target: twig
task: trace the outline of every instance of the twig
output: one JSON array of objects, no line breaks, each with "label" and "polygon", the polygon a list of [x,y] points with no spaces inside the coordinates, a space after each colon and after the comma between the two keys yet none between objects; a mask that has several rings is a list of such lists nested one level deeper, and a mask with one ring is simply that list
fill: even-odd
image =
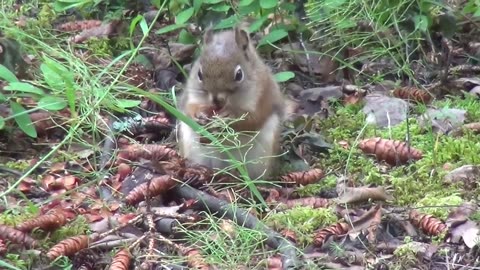
[{"label": "twig", "polygon": [[271,248],[278,249],[282,257],[283,269],[294,269],[298,267],[299,263],[297,258],[295,246],[289,241],[283,238],[282,235],[274,231],[265,225],[258,219],[245,210],[221,200],[188,186],[176,186],[173,190],[176,194],[185,199],[193,199],[197,200],[193,207],[203,209],[221,217],[226,217],[240,225],[245,227],[263,232],[267,237],[266,242]]},{"label": "twig", "polygon": [[0,172],[4,172],[12,174],[19,177],[23,176],[23,173],[17,170],[16,170],[9,168],[8,168],[4,166],[0,166]]},{"label": "twig", "polygon": [[444,84],[448,81],[449,69],[451,63],[452,57],[452,51],[453,49],[450,40],[446,39],[448,38],[443,37],[442,40],[442,44],[444,48],[445,53],[446,53],[443,73],[441,79],[442,84]]},{"label": "twig", "polygon": [[114,247],[123,246],[132,242],[133,242],[139,238],[128,238],[126,239],[121,239],[109,240],[107,241],[101,240],[91,244],[89,247],[90,248],[101,248],[110,249]]},{"label": "twig", "polygon": [[143,218],[143,214],[139,214],[138,216],[130,220],[126,223],[118,226],[114,228],[99,235],[99,239],[103,238],[125,227],[138,221]]}]

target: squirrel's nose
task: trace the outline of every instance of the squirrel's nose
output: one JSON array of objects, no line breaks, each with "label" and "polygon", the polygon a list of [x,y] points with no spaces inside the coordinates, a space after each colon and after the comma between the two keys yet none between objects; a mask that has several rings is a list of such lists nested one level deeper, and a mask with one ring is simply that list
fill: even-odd
[{"label": "squirrel's nose", "polygon": [[218,109],[222,109],[224,107],[225,103],[225,99],[222,97],[218,95],[212,95],[212,102],[214,106]]}]

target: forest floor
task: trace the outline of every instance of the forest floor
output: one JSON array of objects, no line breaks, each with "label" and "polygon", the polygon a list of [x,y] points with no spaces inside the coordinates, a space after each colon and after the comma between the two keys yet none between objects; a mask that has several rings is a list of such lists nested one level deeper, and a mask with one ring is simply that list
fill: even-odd
[{"label": "forest floor", "polygon": [[[271,67],[292,111],[282,128],[282,171],[272,179],[252,180],[193,164],[177,153],[175,130],[177,121],[188,121],[176,108],[177,99],[183,88],[189,68],[199,52],[202,38],[201,22],[202,8],[225,15],[216,28],[229,28],[236,22],[226,15],[233,8],[221,1],[183,1],[171,1],[168,10],[145,1],[133,1],[144,7],[110,6],[103,1],[98,5],[59,0],[40,2],[4,1],[1,11],[0,64],[0,269],[203,269],[412,269],[479,269],[480,213],[478,209],[480,168],[480,31],[476,17],[459,15],[461,8],[454,8],[456,31],[440,28],[443,17],[430,14],[414,18],[429,19],[430,26],[414,19],[415,28],[410,29],[407,23],[397,23],[381,25],[376,21],[365,27],[361,10],[355,30],[340,27],[340,17],[332,15],[335,7],[349,13],[340,0],[331,10],[327,27],[315,20],[316,5],[303,7],[311,23],[304,25],[288,17],[259,16],[254,9],[273,10],[293,16],[288,1],[238,1],[239,10],[249,7],[259,17],[250,24],[251,38],[266,63]],[[335,29],[316,37],[322,29]]]}]

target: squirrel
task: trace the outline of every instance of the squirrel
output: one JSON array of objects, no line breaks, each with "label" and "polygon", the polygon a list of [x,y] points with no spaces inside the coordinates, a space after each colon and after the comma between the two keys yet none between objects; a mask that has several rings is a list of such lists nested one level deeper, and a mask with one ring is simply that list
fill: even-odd
[{"label": "squirrel", "polygon": [[[227,142],[228,147],[237,146],[237,148],[229,151],[237,160],[245,163],[248,175],[251,179],[266,178],[270,176],[275,165],[275,159],[280,150],[279,139],[281,130],[281,126],[286,114],[284,98],[276,81],[270,69],[259,56],[246,30],[242,27],[237,26],[230,30],[214,33],[212,29],[208,28],[203,37],[203,45],[200,55],[193,64],[183,92],[179,100],[179,109],[186,115],[201,124],[205,118],[213,114],[220,119],[236,119],[228,125],[237,135],[237,143]],[[219,170],[229,168],[228,156],[217,147],[203,143],[201,136],[183,122],[179,122],[178,131],[179,154],[195,163]]]}]

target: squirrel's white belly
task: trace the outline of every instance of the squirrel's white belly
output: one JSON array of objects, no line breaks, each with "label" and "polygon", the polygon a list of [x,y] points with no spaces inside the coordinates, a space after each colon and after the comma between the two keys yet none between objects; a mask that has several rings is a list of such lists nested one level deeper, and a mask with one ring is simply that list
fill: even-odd
[{"label": "squirrel's white belly", "polygon": [[[256,133],[243,134],[237,134],[237,137],[232,139],[232,143],[224,143],[225,146],[238,162],[244,163],[251,179],[255,179],[261,177],[268,172],[274,151],[275,143],[277,142],[278,130],[280,127],[280,121],[277,115],[273,114],[265,123],[260,131]],[[185,123],[181,122],[179,125],[179,142],[181,155],[193,162],[218,170],[235,168],[230,162],[227,153],[219,147],[211,145],[207,145],[199,143],[199,135]]]}]

